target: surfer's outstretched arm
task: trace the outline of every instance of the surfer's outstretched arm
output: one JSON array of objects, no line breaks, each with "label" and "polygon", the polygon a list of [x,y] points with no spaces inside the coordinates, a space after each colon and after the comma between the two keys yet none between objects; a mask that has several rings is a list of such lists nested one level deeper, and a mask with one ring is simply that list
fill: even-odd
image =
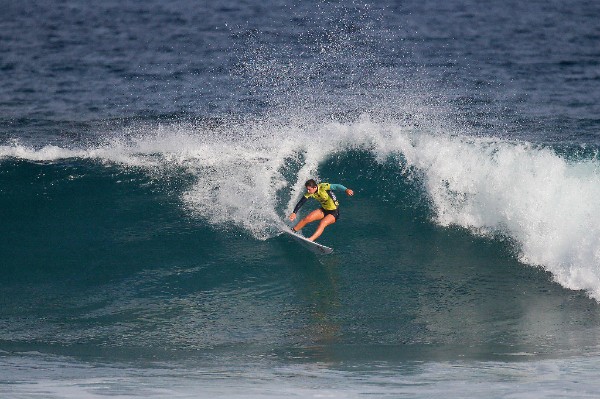
[{"label": "surfer's outstretched arm", "polygon": [[292,213],[289,217],[290,221],[294,221],[296,219],[296,215],[299,210],[304,204],[304,203],[309,199],[303,196],[296,205]]},{"label": "surfer's outstretched arm", "polygon": [[341,184],[330,184],[331,191],[332,190],[339,190],[344,191],[347,195],[352,196],[354,195],[353,190],[349,189],[343,185]]}]

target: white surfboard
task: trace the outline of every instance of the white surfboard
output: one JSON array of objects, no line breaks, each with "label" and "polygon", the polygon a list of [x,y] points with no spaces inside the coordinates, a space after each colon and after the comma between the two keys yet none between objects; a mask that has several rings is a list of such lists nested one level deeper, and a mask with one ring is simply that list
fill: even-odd
[{"label": "white surfboard", "polygon": [[312,252],[316,254],[331,254],[333,251],[333,249],[324,245],[311,241],[300,233],[294,233],[290,227],[284,225],[282,227],[282,231],[308,249]]}]

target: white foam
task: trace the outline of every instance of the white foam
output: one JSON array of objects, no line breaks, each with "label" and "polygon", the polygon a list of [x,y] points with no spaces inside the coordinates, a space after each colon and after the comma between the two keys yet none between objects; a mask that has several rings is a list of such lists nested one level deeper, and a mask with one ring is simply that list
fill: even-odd
[{"label": "white foam", "polygon": [[593,298],[600,299],[600,200],[600,165],[596,161],[569,162],[548,149],[535,147],[530,144],[458,137],[445,137],[422,135],[408,142],[399,139],[399,146],[410,164],[423,172],[428,193],[435,209],[437,222],[443,226],[458,225],[480,234],[503,233],[518,243],[520,260],[525,263],[542,267],[552,273],[556,281],[567,288],[587,291]]},{"label": "white foam", "polygon": [[11,158],[24,159],[34,161],[55,161],[60,159],[81,157],[83,154],[80,152],[62,148],[52,145],[48,145],[39,149],[35,149],[15,142],[13,144],[9,145],[0,146],[0,160],[7,158]]}]

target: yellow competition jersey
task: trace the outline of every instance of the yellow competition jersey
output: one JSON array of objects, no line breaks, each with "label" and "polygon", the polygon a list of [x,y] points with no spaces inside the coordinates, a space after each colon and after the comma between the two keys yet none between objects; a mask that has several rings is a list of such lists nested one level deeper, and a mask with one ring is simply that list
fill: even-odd
[{"label": "yellow competition jersey", "polygon": [[315,198],[320,203],[322,208],[326,210],[334,210],[338,208],[339,204],[335,196],[331,191],[331,185],[328,183],[319,183],[318,186],[318,190],[313,194],[307,193],[303,195],[307,198]]}]

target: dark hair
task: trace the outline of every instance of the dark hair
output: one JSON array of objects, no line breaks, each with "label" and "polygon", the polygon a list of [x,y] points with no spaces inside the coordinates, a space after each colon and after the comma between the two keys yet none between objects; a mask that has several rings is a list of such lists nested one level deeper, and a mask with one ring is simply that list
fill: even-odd
[{"label": "dark hair", "polygon": [[309,179],[307,182],[306,180],[305,187],[309,188],[307,187],[317,187],[317,184],[315,180],[313,179]]}]

